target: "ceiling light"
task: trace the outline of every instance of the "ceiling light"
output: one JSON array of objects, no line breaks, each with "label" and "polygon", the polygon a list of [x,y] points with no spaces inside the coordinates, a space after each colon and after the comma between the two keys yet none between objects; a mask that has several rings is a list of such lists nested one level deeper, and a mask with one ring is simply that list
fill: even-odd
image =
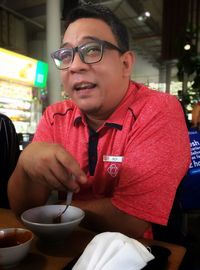
[{"label": "ceiling light", "polygon": [[149,11],[145,11],[144,14],[146,17],[150,17],[151,15]]},{"label": "ceiling light", "polygon": [[140,21],[144,21],[151,16],[150,12],[148,11],[146,11],[144,12],[136,18],[139,20]]},{"label": "ceiling light", "polygon": [[144,17],[140,15],[140,17],[139,15],[137,19],[139,20],[137,21],[143,21],[144,19]]},{"label": "ceiling light", "polygon": [[187,44],[184,45],[184,50],[190,50],[191,49],[191,45],[187,43]]}]

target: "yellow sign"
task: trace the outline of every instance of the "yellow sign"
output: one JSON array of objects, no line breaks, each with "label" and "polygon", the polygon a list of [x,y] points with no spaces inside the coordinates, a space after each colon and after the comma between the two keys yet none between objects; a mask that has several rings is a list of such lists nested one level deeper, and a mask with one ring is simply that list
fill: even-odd
[{"label": "yellow sign", "polygon": [[35,75],[36,74],[37,60],[31,58],[23,55],[0,48],[0,78],[8,80],[14,80],[20,82],[22,82],[29,85],[34,85]]}]

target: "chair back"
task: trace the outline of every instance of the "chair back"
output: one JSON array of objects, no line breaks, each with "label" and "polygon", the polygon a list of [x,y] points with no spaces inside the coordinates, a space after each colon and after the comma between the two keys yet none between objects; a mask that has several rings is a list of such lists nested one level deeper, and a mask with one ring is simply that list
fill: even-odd
[{"label": "chair back", "polygon": [[184,223],[185,223],[185,212],[189,210],[193,210],[200,209],[200,198],[199,200],[200,194],[200,133],[197,129],[189,128],[189,132],[191,151],[191,162],[190,167],[184,178],[182,180],[177,190],[174,202],[171,211],[169,218],[168,225],[164,226],[155,224],[153,224],[153,233],[155,238],[159,240],[171,242],[181,245],[186,246],[188,245],[188,240],[187,236],[185,232],[186,231]]},{"label": "chair back", "polygon": [[7,194],[7,186],[8,180],[12,173],[16,165],[19,155],[20,152],[19,147],[19,142],[17,134],[14,126],[10,118],[2,114],[0,114],[0,207],[7,208],[9,208],[9,204]]}]

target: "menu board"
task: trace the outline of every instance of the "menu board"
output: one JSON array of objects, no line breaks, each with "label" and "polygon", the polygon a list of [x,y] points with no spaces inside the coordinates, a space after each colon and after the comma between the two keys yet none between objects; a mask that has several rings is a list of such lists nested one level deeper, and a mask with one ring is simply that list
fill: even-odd
[{"label": "menu board", "polygon": [[196,129],[190,129],[189,132],[190,139],[191,155],[191,162],[189,170],[188,174],[189,173],[191,175],[196,174],[200,174],[200,131],[199,131]]},{"label": "menu board", "polygon": [[16,53],[2,48],[0,48],[0,78],[6,80],[11,80],[16,82],[25,84],[31,86],[42,88],[45,88],[47,83],[48,68],[48,64],[42,61],[39,61],[35,59]]}]

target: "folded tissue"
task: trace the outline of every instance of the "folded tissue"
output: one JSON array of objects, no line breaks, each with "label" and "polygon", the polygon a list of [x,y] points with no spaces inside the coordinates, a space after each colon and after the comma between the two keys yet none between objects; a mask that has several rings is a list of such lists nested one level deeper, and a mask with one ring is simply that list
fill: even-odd
[{"label": "folded tissue", "polygon": [[96,235],[92,240],[87,246],[82,254],[72,269],[73,270],[123,270],[139,270],[146,266],[148,262],[154,258],[154,257],[143,244],[136,240],[128,237],[123,234],[115,232],[106,232]]}]

